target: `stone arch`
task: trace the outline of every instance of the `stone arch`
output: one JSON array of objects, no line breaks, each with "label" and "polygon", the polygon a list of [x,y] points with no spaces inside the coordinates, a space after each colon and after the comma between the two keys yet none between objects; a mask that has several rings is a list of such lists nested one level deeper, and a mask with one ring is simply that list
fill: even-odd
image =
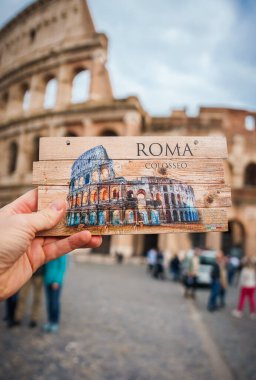
[{"label": "stone arch", "polygon": [[118,136],[118,133],[115,131],[109,128],[105,129],[98,135],[103,137],[106,136]]},{"label": "stone arch", "polygon": [[1,94],[0,107],[0,111],[2,114],[2,115],[6,112],[9,99],[9,95],[8,91],[5,91],[5,92]]},{"label": "stone arch", "polygon": [[22,108],[25,112],[29,110],[30,106],[30,100],[31,94],[29,86],[27,83],[23,83],[20,88],[22,103]]},{"label": "stone arch", "polygon": [[134,198],[133,197],[134,195],[133,190],[127,190],[126,194],[127,198],[128,199]]},{"label": "stone arch", "polygon": [[111,199],[119,199],[119,191],[118,186],[115,186],[111,188]]},{"label": "stone arch", "polygon": [[256,185],[256,163],[252,162],[246,166],[244,176],[244,184],[247,186],[251,186],[255,187]]},{"label": "stone arch", "polygon": [[88,193],[86,190],[83,194],[83,205],[86,205],[88,202]]},{"label": "stone arch", "polygon": [[47,76],[45,80],[45,87],[44,102],[44,106],[43,104],[44,109],[49,109],[54,108],[56,103],[57,97],[57,92],[58,82],[55,76]]},{"label": "stone arch", "polygon": [[11,174],[15,172],[16,170],[17,165],[18,151],[18,146],[17,142],[13,141],[10,145],[10,151],[9,162],[8,173]]},{"label": "stone arch", "polygon": [[90,202],[92,203],[96,203],[97,201],[97,197],[98,199],[97,194],[97,190],[92,190],[90,196]]},{"label": "stone arch", "polygon": [[76,202],[76,206],[81,207],[82,203],[82,193],[78,193],[77,196]]},{"label": "stone arch", "polygon": [[127,209],[125,212],[125,220],[126,224],[134,224],[135,222],[134,210],[131,209]]},{"label": "stone arch", "polygon": [[171,196],[171,202],[173,206],[176,206],[176,199],[174,194],[172,191]]},{"label": "stone arch", "polygon": [[78,137],[78,133],[77,135],[74,131],[70,130],[67,130],[64,136],[65,137]]},{"label": "stone arch", "polygon": [[112,212],[112,216],[111,221],[113,225],[120,225],[121,223],[121,211],[119,210],[115,210],[113,211]]},{"label": "stone arch", "polygon": [[197,233],[190,233],[189,235],[191,242],[193,248],[198,248],[205,249],[206,247],[206,234],[201,232]]},{"label": "stone arch", "polygon": [[137,197],[141,196],[140,197],[141,199],[145,199],[146,197],[146,193],[144,189],[139,189],[137,192]]},{"label": "stone arch", "polygon": [[103,201],[107,201],[108,199],[108,192],[107,187],[106,189],[105,187],[101,189],[100,192],[100,200]]},{"label": "stone arch", "polygon": [[255,131],[255,118],[251,115],[247,115],[245,118],[245,120],[244,125],[245,123],[245,128],[246,130],[252,132],[250,131]]},{"label": "stone arch", "polygon": [[88,100],[89,96],[90,76],[90,71],[82,67],[78,67],[74,72],[74,76],[72,82],[72,84],[71,103],[75,104],[78,103],[82,103]]},{"label": "stone arch", "polygon": [[156,194],[156,200],[158,201],[162,201],[161,194],[162,193],[158,192]]},{"label": "stone arch", "polygon": [[99,171],[96,169],[92,171],[91,176],[91,182],[93,183],[97,183],[99,180]]},{"label": "stone arch", "polygon": [[178,222],[179,220],[178,214],[177,210],[173,210],[173,222]]},{"label": "stone arch", "polygon": [[109,170],[107,167],[102,167],[100,171],[101,179],[102,180],[106,180],[108,179],[110,175]]},{"label": "stone arch", "polygon": [[33,162],[39,161],[39,150],[40,136],[34,136],[32,143],[32,149],[31,166],[31,171],[33,167]]},{"label": "stone arch", "polygon": [[242,257],[244,253],[245,246],[243,245],[245,244],[246,232],[245,228],[243,224],[240,220],[236,219],[235,219],[228,221],[228,231],[222,233],[222,238],[221,245],[223,252],[227,255]]}]

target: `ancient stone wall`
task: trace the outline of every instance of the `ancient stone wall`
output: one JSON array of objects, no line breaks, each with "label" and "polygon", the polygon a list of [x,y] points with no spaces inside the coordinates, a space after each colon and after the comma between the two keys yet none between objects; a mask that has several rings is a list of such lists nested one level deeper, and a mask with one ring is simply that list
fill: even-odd
[{"label": "ancient stone wall", "polygon": [[[97,32],[85,0],[41,0],[34,3],[12,19],[0,32],[0,206],[4,205],[31,187],[32,171],[32,162],[38,160],[39,140],[40,136],[53,136],[148,135],[226,135],[228,140],[229,159],[226,165],[226,176],[232,185],[233,206],[230,212],[230,232],[225,234],[215,233],[204,234],[201,240],[192,239],[188,234],[162,235],[158,236],[158,244],[169,256],[176,252],[184,252],[200,240],[203,247],[229,249],[239,245],[248,254],[255,254],[256,240],[256,148],[255,113],[243,110],[207,107],[201,108],[197,117],[189,117],[184,110],[176,110],[168,117],[151,117],[144,111],[136,97],[119,100],[114,98],[107,69],[108,41],[105,35]],[[144,253],[151,240],[143,236],[112,236],[109,249],[112,254],[118,251],[127,255]]]}]

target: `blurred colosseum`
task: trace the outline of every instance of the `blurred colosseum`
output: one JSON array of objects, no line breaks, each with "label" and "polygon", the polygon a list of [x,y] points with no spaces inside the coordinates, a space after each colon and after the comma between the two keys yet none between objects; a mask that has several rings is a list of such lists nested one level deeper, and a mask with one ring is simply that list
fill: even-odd
[{"label": "blurred colosseum", "polygon": [[108,42],[106,35],[96,31],[86,0],[39,0],[29,6],[7,23],[0,31],[0,152],[1,156],[0,177],[0,205],[2,206],[30,188],[32,176],[32,162],[38,160],[39,138],[43,136],[101,136],[134,135],[225,135],[228,141],[229,157],[226,167],[227,179],[232,187],[232,206],[229,217],[229,231],[225,233],[152,235],[106,237],[99,252],[113,254],[121,251],[125,256],[140,255],[144,254],[150,246],[157,244],[168,255],[187,250],[193,245],[215,249],[223,248],[225,253],[255,255],[256,245],[256,140],[255,122],[256,113],[241,109],[202,107],[196,117],[189,117],[184,109],[174,111],[165,117],[150,116],[143,108],[138,98],[134,96],[123,99],[116,99],[113,94],[107,68]]}]

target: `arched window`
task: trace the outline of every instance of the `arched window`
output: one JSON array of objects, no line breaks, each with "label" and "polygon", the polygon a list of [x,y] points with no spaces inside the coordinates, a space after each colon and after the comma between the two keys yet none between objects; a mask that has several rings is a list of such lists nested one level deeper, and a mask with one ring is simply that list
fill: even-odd
[{"label": "arched window", "polygon": [[157,201],[161,201],[161,194],[159,193],[156,194],[156,199]]},{"label": "arched window", "polygon": [[92,203],[96,203],[97,201],[97,191],[95,190],[93,190],[90,195],[90,202]]},{"label": "arched window", "polygon": [[98,182],[99,180],[99,174],[97,170],[95,171],[93,171],[92,176],[92,182]]},{"label": "arched window", "polygon": [[1,99],[2,109],[5,110],[9,99],[9,94],[8,92],[4,92],[2,95]]},{"label": "arched window", "polygon": [[3,92],[5,93],[1,94],[0,103],[0,118],[2,118],[4,116],[7,109],[8,102],[9,98],[9,96],[8,92]]},{"label": "arched window", "polygon": [[115,187],[111,189],[111,198],[114,199],[119,199],[119,192],[117,187]]},{"label": "arched window", "polygon": [[11,174],[15,172],[17,164],[18,148],[18,146],[16,142],[12,142],[10,145],[10,155],[9,164],[8,173]]},{"label": "arched window", "polygon": [[64,137],[78,137],[78,136],[75,132],[71,131],[67,131]]},{"label": "arched window", "polygon": [[86,192],[84,192],[83,197],[83,205],[86,205],[88,202],[88,193]]},{"label": "arched window", "polygon": [[31,167],[31,171],[33,167],[33,162],[39,161],[39,148],[40,136],[35,136],[32,143],[33,144],[32,147],[32,154]]},{"label": "arched window", "polygon": [[102,168],[101,171],[101,179],[103,180],[107,180],[109,177],[109,170],[106,168]]},{"label": "arched window", "polygon": [[128,199],[134,198],[133,197],[133,191],[132,190],[128,190],[126,194]]},{"label": "arched window", "polygon": [[246,186],[256,186],[256,163],[251,163],[249,164],[248,164],[245,170],[244,182]]},{"label": "arched window", "polygon": [[72,85],[72,91],[71,102],[74,103],[81,103],[87,100],[88,99],[89,87],[90,78],[89,71],[87,70],[82,70],[78,71],[73,80]]},{"label": "arched window", "polygon": [[118,136],[118,135],[114,130],[110,129],[105,129],[107,130],[103,130],[100,134],[100,136]]},{"label": "arched window", "polygon": [[108,200],[108,192],[106,188],[104,188],[100,190],[100,199],[101,201],[105,201]]},{"label": "arched window", "polygon": [[245,118],[245,129],[248,131],[254,131],[255,129],[255,118],[253,116],[249,115],[248,114]]},{"label": "arched window", "polygon": [[46,82],[44,101],[44,107],[45,109],[49,109],[54,108],[55,104],[56,104],[57,88],[57,80],[56,78],[53,78],[49,79],[47,83]]},{"label": "arched window", "polygon": [[30,106],[30,96],[31,94],[28,86],[27,85],[23,85],[25,86],[22,86],[22,107],[23,111],[28,111]]},{"label": "arched window", "polygon": [[80,207],[82,203],[82,194],[81,193],[77,195],[77,206]]},{"label": "arched window", "polygon": [[178,216],[177,210],[173,210],[173,220],[174,222],[178,222],[179,221]]},{"label": "arched window", "polygon": [[138,200],[144,200],[146,196],[146,194],[145,190],[141,189],[139,189],[137,193],[137,196]]}]

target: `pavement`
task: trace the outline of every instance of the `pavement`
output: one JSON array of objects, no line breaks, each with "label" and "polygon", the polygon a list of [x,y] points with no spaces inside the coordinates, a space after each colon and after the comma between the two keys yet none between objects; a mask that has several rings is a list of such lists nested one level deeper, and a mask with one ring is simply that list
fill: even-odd
[{"label": "pavement", "polygon": [[[7,330],[4,322],[0,321],[0,353],[1,357],[0,380],[74,380],[184,380],[227,380],[231,379],[252,380],[256,378],[256,354],[255,343],[256,321],[251,320],[246,316],[240,320],[234,319],[230,313],[236,302],[237,290],[233,288],[229,291],[228,304],[225,310],[208,314],[205,307],[209,290],[199,289],[196,301],[184,299],[181,286],[170,281],[155,280],[146,275],[145,267],[138,265],[113,265],[78,263],[72,258],[63,290],[61,331],[57,334],[44,334],[40,328],[28,329],[29,318],[25,316],[22,326]],[[0,302],[0,318],[4,317],[4,304]],[[46,319],[44,310],[40,324]]]}]

